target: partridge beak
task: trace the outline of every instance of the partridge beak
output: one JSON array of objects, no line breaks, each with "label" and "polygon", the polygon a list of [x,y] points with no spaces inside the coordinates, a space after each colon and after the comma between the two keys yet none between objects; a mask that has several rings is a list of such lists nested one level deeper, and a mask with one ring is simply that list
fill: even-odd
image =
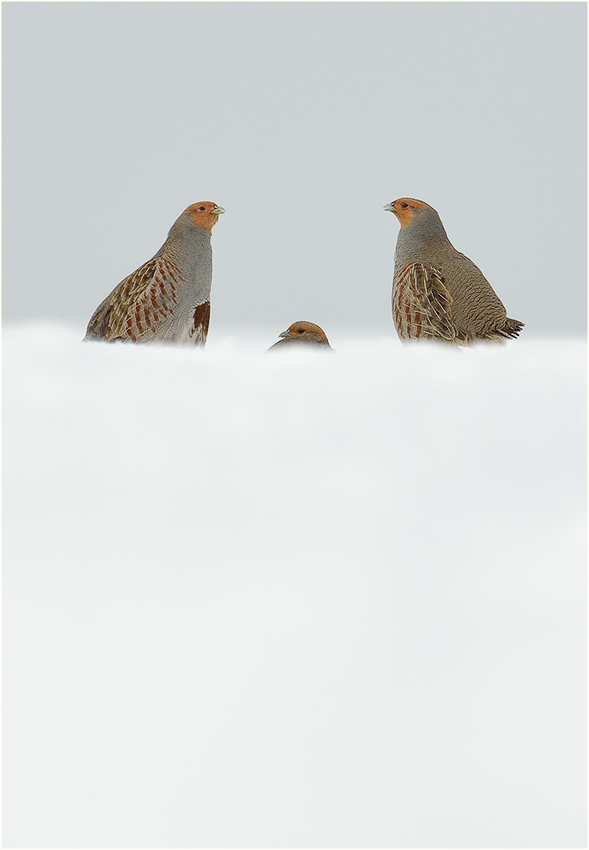
[{"label": "partridge beak", "polygon": [[211,211],[211,213],[216,214],[226,213],[225,209],[220,206],[216,205],[215,205]]},{"label": "partridge beak", "polygon": [[289,332],[290,331],[286,330],[285,331],[279,334],[279,338],[286,338],[289,336]]},{"label": "partridge beak", "polygon": [[383,210],[392,212],[394,213],[395,212],[394,203],[392,202],[383,207]]}]

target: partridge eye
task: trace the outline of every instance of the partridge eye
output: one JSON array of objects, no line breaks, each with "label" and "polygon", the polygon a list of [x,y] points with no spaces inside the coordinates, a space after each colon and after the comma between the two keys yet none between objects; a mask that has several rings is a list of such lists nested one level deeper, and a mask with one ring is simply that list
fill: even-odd
[{"label": "partridge eye", "polygon": [[205,206],[200,206],[199,209],[199,211],[205,211]]},{"label": "partridge eye", "polygon": [[298,328],[297,333],[302,334],[304,333],[304,330],[303,329],[299,329]]},{"label": "partridge eye", "polygon": [[408,208],[409,205],[406,203],[404,203],[401,205],[403,209]]}]

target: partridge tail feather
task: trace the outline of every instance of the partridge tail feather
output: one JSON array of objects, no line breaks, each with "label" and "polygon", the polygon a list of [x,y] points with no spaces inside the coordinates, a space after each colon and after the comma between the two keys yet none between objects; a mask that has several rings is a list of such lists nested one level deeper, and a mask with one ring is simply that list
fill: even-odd
[{"label": "partridge tail feather", "polygon": [[505,329],[510,338],[516,338],[519,334],[525,325],[524,323],[514,319],[508,318],[507,317],[506,322]]},{"label": "partridge tail feather", "polygon": [[502,325],[494,328],[486,334],[484,338],[497,340],[512,339],[517,338],[519,334],[524,326],[524,323],[507,317]]},{"label": "partridge tail feather", "polygon": [[112,304],[109,296],[101,303],[92,316],[88,325],[86,335],[83,341],[89,341],[106,338],[112,309]]}]

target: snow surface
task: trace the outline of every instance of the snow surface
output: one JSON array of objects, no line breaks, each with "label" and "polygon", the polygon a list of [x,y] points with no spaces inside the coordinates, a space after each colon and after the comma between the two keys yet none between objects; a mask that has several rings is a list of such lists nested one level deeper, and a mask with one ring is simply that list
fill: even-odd
[{"label": "snow surface", "polygon": [[459,351],[329,333],[337,354],[261,356],[282,331],[212,334],[206,350],[80,343],[83,329],[40,324],[8,327],[4,335],[4,846],[26,847],[580,847],[585,839],[585,343],[581,340],[529,340]]}]

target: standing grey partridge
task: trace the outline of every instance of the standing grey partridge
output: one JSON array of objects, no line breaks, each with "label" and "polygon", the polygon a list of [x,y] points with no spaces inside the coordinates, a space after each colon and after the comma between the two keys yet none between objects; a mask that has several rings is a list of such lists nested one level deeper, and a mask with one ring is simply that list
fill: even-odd
[{"label": "standing grey partridge", "polygon": [[507,317],[506,309],[478,267],[468,258],[452,246],[437,211],[423,201],[410,198],[401,198],[386,205],[384,209],[395,214],[401,225],[396,248],[392,298],[393,318],[399,336],[402,340],[417,339],[430,339],[465,345],[480,340],[503,340],[516,337],[524,326],[522,322]]},{"label": "standing grey partridge", "polygon": [[85,339],[144,343],[153,341],[190,344],[204,346],[207,337],[210,315],[210,294],[212,278],[211,232],[220,214],[226,212],[223,208],[209,201],[190,205],[173,224],[163,245],[152,258],[118,284],[96,310],[89,322]]},{"label": "standing grey partridge", "polygon": [[333,350],[330,345],[325,333],[320,326],[310,322],[303,321],[299,321],[294,323],[285,331],[281,333],[279,341],[270,347],[267,351],[295,349],[297,348],[304,349]]}]

